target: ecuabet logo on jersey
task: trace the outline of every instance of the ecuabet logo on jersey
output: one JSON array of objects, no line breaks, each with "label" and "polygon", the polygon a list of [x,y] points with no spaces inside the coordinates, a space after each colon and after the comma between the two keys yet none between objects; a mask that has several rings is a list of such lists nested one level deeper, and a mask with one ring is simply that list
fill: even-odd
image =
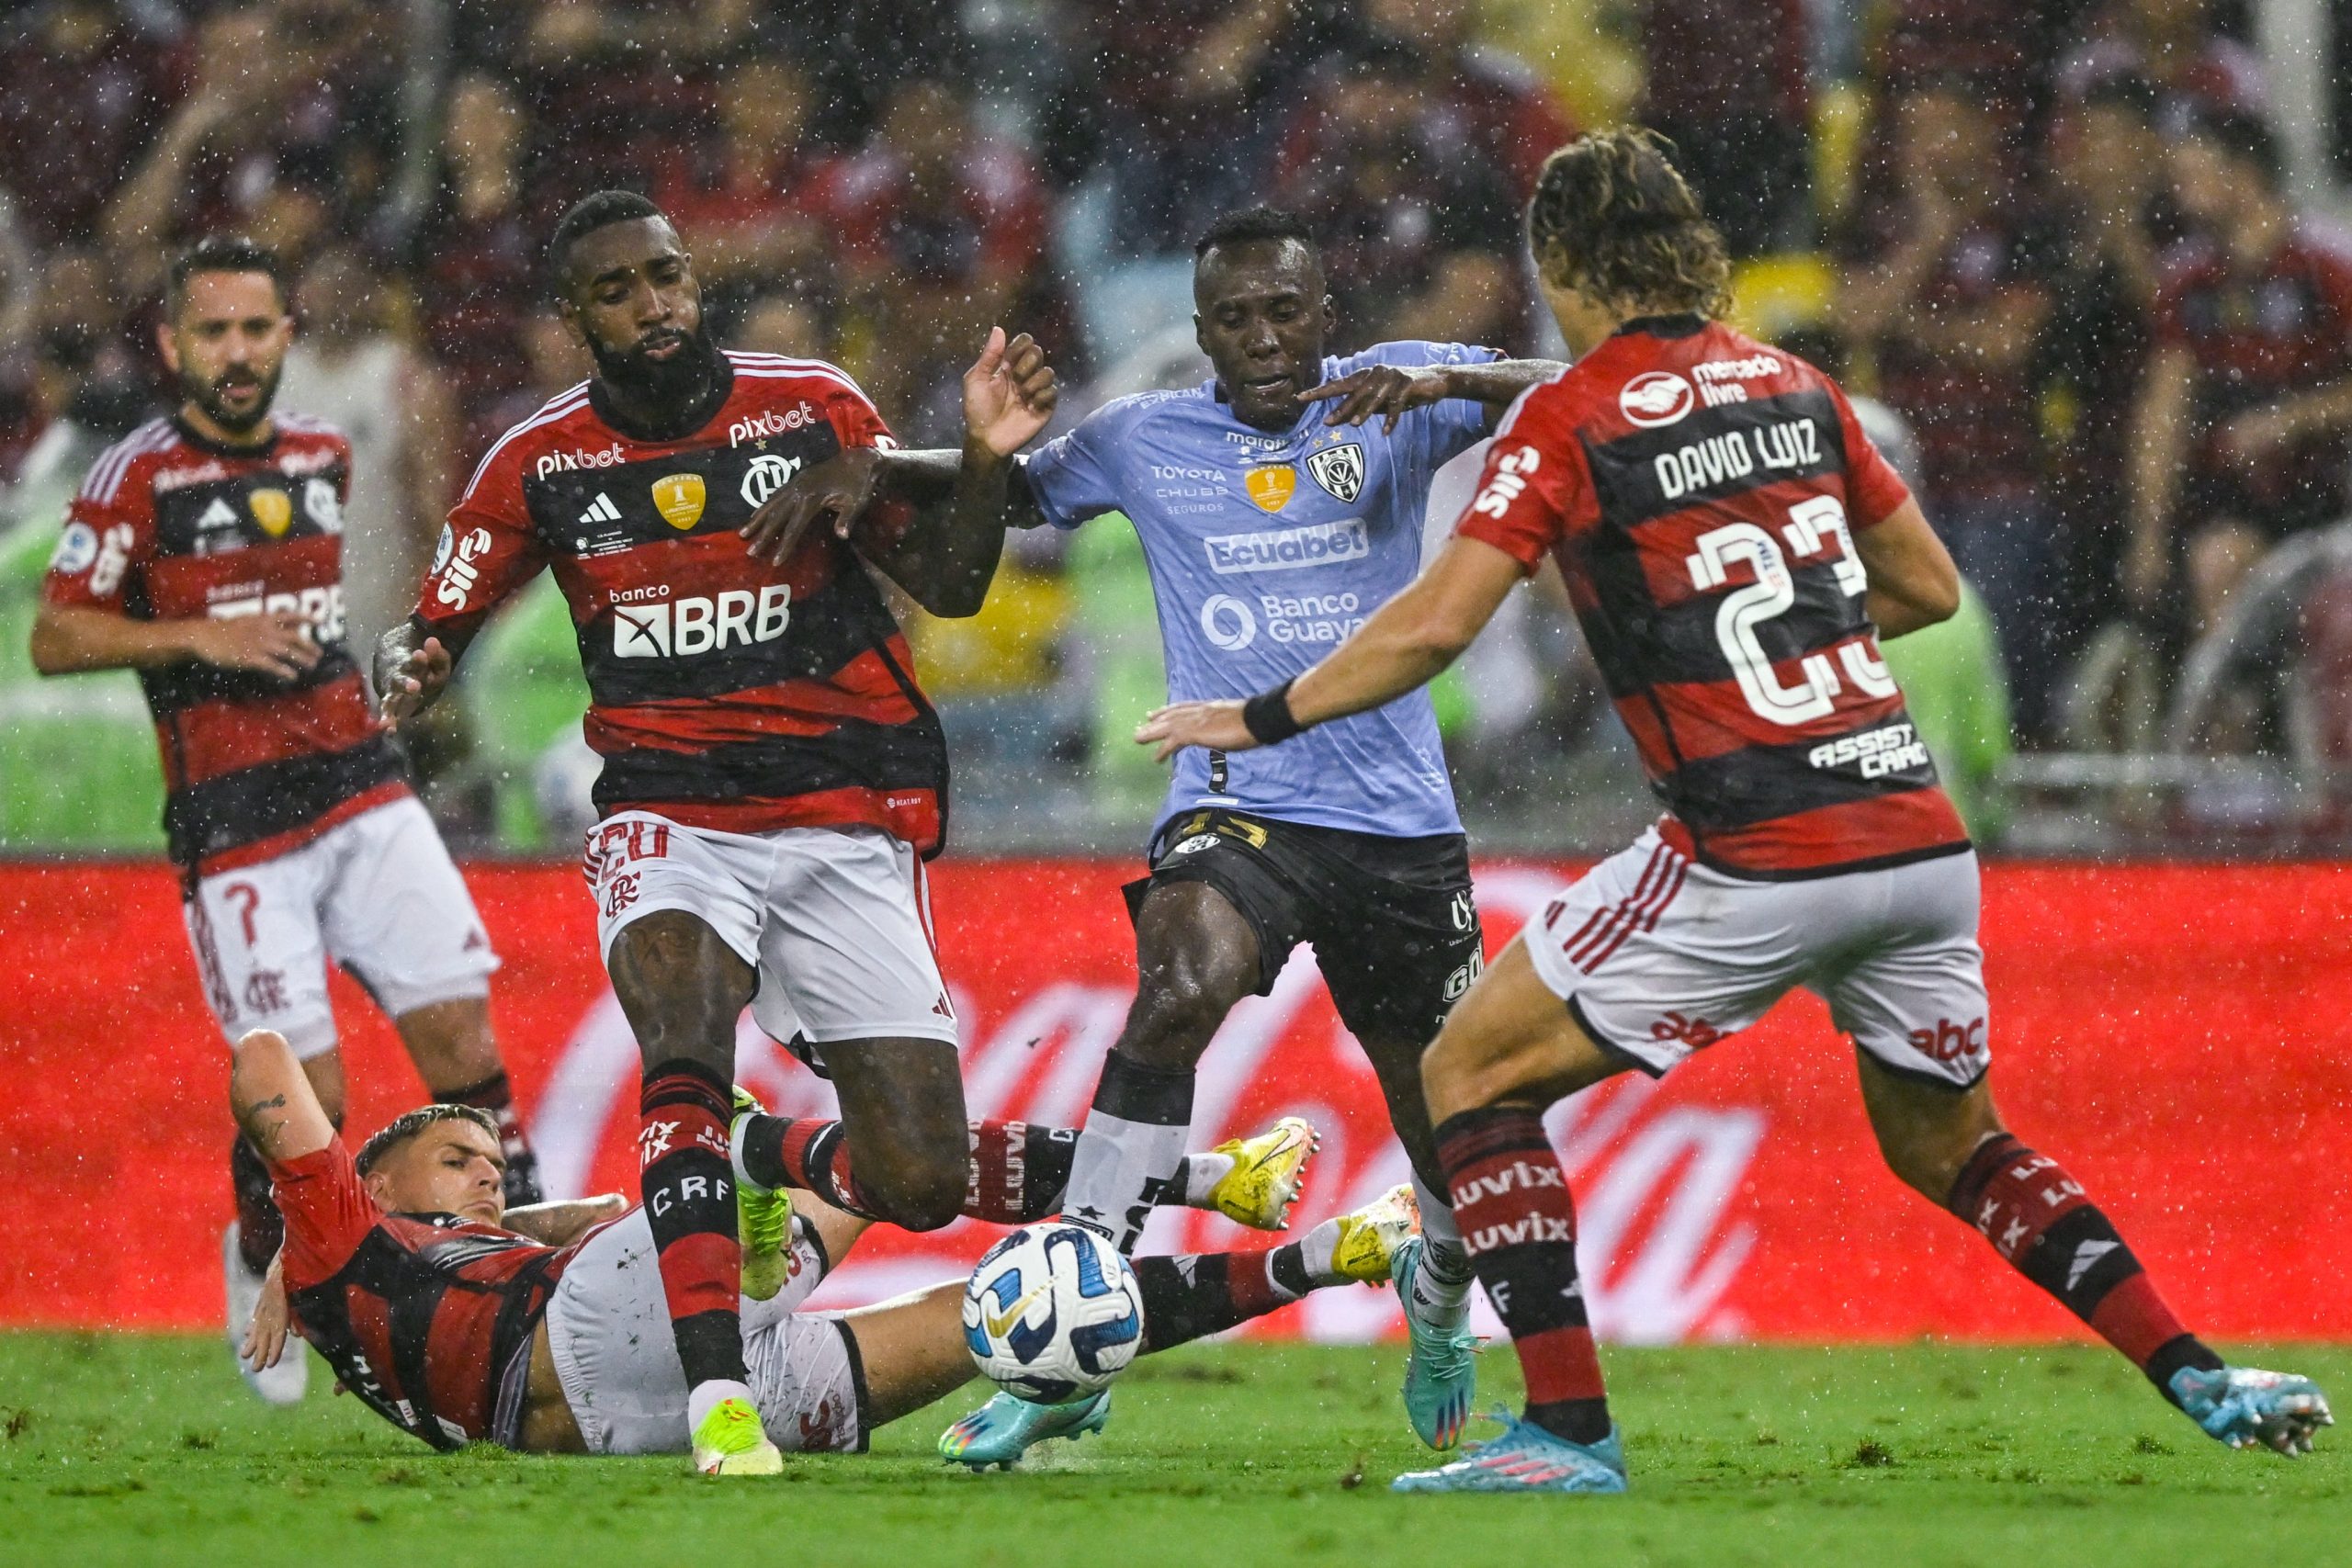
[{"label": "ecuabet logo on jersey", "polygon": [[706,504],[707,491],[704,479],[699,474],[685,473],[666,476],[652,485],[651,492],[657,510],[673,527],[682,532],[690,529],[701,519]]},{"label": "ecuabet logo on jersey", "polygon": [[1635,377],[1621,389],[1618,400],[1622,412],[1629,422],[1639,427],[1655,428],[1677,423],[1690,412],[1695,402],[1695,394],[1690,383],[1678,374],[1667,371],[1653,371]]},{"label": "ecuabet logo on jersey", "polygon": [[1352,502],[1362,491],[1366,471],[1364,451],[1360,444],[1351,442],[1314,453],[1306,458],[1306,466],[1310,474],[1323,489],[1342,502]]},{"label": "ecuabet logo on jersey", "polygon": [[1270,513],[1279,512],[1295,493],[1296,486],[1296,470],[1291,465],[1253,468],[1245,475],[1245,488],[1250,499],[1263,510]]},{"label": "ecuabet logo on jersey", "polygon": [[273,488],[253,490],[248,498],[248,504],[255,520],[266,535],[273,538],[283,537],[290,526],[293,513],[291,499],[285,491]]}]

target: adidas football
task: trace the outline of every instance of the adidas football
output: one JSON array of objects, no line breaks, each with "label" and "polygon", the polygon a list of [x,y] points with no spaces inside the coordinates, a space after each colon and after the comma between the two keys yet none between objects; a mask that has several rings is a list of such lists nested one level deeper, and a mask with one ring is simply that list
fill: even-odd
[{"label": "adidas football", "polygon": [[967,1344],[979,1372],[1008,1392],[1036,1404],[1060,1404],[1102,1389],[1132,1360],[1141,1345],[1143,1322],[1140,1289],[1132,1267],[1106,1238],[1080,1225],[1053,1224],[1020,1229],[1000,1241],[980,1258],[967,1284],[961,1314]]}]

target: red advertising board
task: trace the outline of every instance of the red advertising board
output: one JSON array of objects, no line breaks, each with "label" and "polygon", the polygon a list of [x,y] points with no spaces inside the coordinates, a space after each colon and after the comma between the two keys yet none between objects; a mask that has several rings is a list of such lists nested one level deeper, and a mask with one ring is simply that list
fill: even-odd
[{"label": "red advertising board", "polygon": [[[2352,1303],[2335,1277],[2352,1252],[2352,1210],[2340,1198],[2352,1160],[2352,867],[2008,866],[1989,869],[1984,906],[1996,1088],[2011,1125],[2084,1179],[2189,1321],[2214,1336],[2352,1337]],[[1751,1032],[1707,1050],[1660,1085],[1629,1075],[1555,1111],[1554,1128],[1576,1189],[1595,1323],[1620,1343],[1723,1338],[2051,1337],[2078,1331],[1956,1221],[1901,1190],[1879,1163],[1857,1100],[1851,1055],[1816,1001],[1801,994]],[[224,1050],[203,1007],[169,872],[154,865],[0,865],[0,1038],[11,1069],[0,1109],[0,1324],[207,1328],[221,1313],[217,1232],[229,1214]],[[1080,1117],[1134,986],[1120,863],[948,858],[933,867],[941,944],[964,1026],[971,1111],[1065,1123]],[[493,1015],[553,1188],[630,1190],[636,1050],[594,957],[592,908],[574,870],[485,864],[468,874],[502,955]],[[1227,1023],[1203,1068],[1194,1130],[1204,1145],[1298,1111],[1325,1131],[1303,1217],[1359,1202],[1404,1177],[1373,1080],[1303,955]],[[960,1272],[986,1238],[970,1224],[920,1238],[879,1231],[820,1300],[851,1302]],[[390,1030],[338,979],[356,1131],[370,1129],[422,1093]],[[1385,1293],[1328,1292],[1264,1323],[1261,1331],[1351,1340],[1395,1329]],[[1574,873],[1558,864],[1488,864],[1478,874],[1491,945],[1498,947]],[[820,1111],[826,1092],[745,1019],[740,1075],[783,1111]],[[1146,1242],[1150,1250],[1262,1245],[1219,1218],[1167,1213]]]}]

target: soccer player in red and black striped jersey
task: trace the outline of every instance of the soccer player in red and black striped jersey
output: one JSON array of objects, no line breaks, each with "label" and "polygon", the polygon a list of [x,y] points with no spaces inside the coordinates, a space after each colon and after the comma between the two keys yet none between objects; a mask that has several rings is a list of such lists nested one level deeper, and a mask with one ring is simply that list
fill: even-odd
[{"label": "soccer player in red and black striped jersey", "polygon": [[[616,1196],[508,1209],[495,1125],[475,1107],[427,1105],[395,1119],[352,1155],[341,1142],[283,1037],[256,1030],[234,1048],[232,1110],[267,1162],[288,1221],[281,1269],[248,1346],[257,1365],[281,1364],[289,1329],[322,1353],[345,1389],[401,1429],[446,1452],[475,1440],[537,1451],[644,1454],[688,1449],[688,1388],[673,1340],[659,1330],[667,1312],[652,1218]],[[934,1401],[976,1375],[960,1320],[966,1281],[957,1278],[857,1313],[798,1310],[869,1223],[803,1190],[794,1193],[788,1235],[774,1235],[768,1295],[741,1301],[741,1343],[767,1431],[782,1450],[862,1451],[870,1429]],[[1410,1190],[1405,1189],[1263,1251],[1138,1259],[1143,1354],[1233,1327],[1323,1287],[1384,1279],[1413,1237]],[[1032,1224],[1059,1208],[1077,1135],[1016,1122],[973,1123],[963,1213],[989,1224]],[[1186,1157],[1178,1200],[1266,1229],[1280,1224],[1295,1185],[1264,1180],[1273,1134]],[[744,1115],[734,1152],[748,1182],[782,1184],[808,1173],[791,1149],[837,1145],[839,1126]],[[984,1453],[958,1441],[942,1450],[968,1464],[1015,1460],[1029,1442],[1101,1429],[1100,1399],[1069,1406],[1017,1448]]]},{"label": "soccer player in red and black striped jersey", "polygon": [[[768,1473],[780,1463],[751,1405],[735,1310],[739,1254],[727,1139],[736,1020],[748,1004],[766,1031],[819,1061],[834,1082],[865,1196],[878,1217],[921,1231],[952,1222],[965,1187],[965,1122],[954,1011],[933,954],[922,862],[941,846],[947,806],[944,739],[869,563],[935,615],[978,611],[1001,548],[1009,459],[1051,416],[1055,378],[1033,343],[996,335],[964,383],[968,438],[962,453],[899,453],[878,412],[847,375],[821,362],[719,351],[704,333],[693,262],[669,220],[641,196],[606,191],[582,201],[559,222],[548,254],[560,313],[595,359],[596,373],[500,438],[456,504],[412,623],[386,636],[377,661],[388,715],[399,719],[430,701],[492,610],[545,567],[568,596],[591,696],[585,737],[604,759],[585,867],[598,904],[600,949],[642,1051],[641,1192],[657,1239],[678,1352],[692,1385],[697,1464],[729,1473]],[[854,470],[882,504],[831,530],[812,529],[814,510],[777,530],[777,512]]]},{"label": "soccer player in red and black striped jersey", "polygon": [[1570,1190],[1541,1122],[1548,1104],[1631,1067],[1655,1076],[1751,1023],[1791,988],[1815,989],[1857,1046],[1865,1108],[1894,1173],[1984,1233],[2000,1254],[2102,1335],[2213,1437],[2296,1453],[2330,1417],[2309,1380],[2225,1366],[2167,1307],[2111,1223],[2063,1168],[2006,1131],[1990,1097],[1975,859],[1876,646],[1951,615],[1959,580],[1916,501],[1863,434],[1840,389],[1809,366],[1722,324],[1728,272],[1722,243],[1653,135],[1632,130],[1582,138],[1548,161],[1528,216],[1545,294],[1577,362],[1521,398],[1499,427],[1477,495],[1432,568],[1313,671],[1250,701],[1164,708],[1138,731],[1147,743],[1245,748],[1389,701],[1442,671],[1548,554],[1557,561],[1601,675],[1668,813],[1654,830],[1561,894],[1470,988],[1423,1059],[1423,1081],[1458,1221],[1476,1269],[1517,1346],[1529,1389],[1525,1416],[1452,1465],[1399,1478],[1398,1490],[1623,1492],[1626,1474],[1578,1285]]},{"label": "soccer player in red and black striped jersey", "polygon": [[[221,238],[203,242],[173,261],[159,347],[184,396],[175,413],[140,427],[97,459],[71,505],[30,639],[33,662],[45,675],[127,667],[136,670],[153,716],[165,774],[168,851],[186,878],[186,919],[208,999],[228,1038],[266,1026],[294,1043],[332,1116],[342,1116],[344,1082],[325,967],[332,955],[390,1016],[435,1099],[480,1105],[501,1125],[514,1200],[536,1199],[537,1179],[488,1020],[488,976],[497,964],[475,909],[344,646],[341,513],[353,482],[349,441],[328,424],[272,409],[281,365],[294,330],[276,257],[250,242]],[[232,1158],[240,1215],[223,1244],[234,1345],[281,1233],[265,1171],[242,1138]],[[253,1381],[266,1399],[300,1398],[300,1363],[284,1376]]]}]

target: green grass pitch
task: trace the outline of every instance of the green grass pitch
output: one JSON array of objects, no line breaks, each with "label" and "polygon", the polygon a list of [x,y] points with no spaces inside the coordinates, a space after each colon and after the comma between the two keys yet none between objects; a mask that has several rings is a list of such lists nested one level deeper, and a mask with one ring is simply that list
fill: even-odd
[{"label": "green grass pitch", "polygon": [[[121,1336],[0,1335],[0,1561],[30,1564],[495,1564],[538,1568],[1007,1564],[1289,1566],[1294,1563],[1868,1564],[1870,1568],[2086,1568],[2095,1564],[2352,1563],[2352,1426],[2301,1461],[2228,1451],[2202,1438],[2113,1356],[2094,1349],[1920,1346],[1878,1348],[1721,1348],[1608,1353],[1635,1486],[1631,1498],[1412,1499],[1387,1495],[1385,1482],[1419,1461],[1395,1395],[1402,1351],[1202,1345],[1137,1365],[1122,1383],[1109,1432],[1046,1453],[1024,1472],[971,1475],[935,1461],[930,1445],[960,1398],[880,1433],[874,1455],[795,1460],[782,1480],[716,1483],[684,1473],[684,1461],[560,1460],[481,1451],[440,1458],[328,1393],[316,1362],[311,1398],[296,1412],[266,1411],[242,1390],[217,1340]],[[2340,1395],[2352,1389],[2352,1348],[2279,1348],[2244,1359],[2312,1373]],[[1485,1358],[1482,1405],[1516,1393],[1508,1353]]]}]

